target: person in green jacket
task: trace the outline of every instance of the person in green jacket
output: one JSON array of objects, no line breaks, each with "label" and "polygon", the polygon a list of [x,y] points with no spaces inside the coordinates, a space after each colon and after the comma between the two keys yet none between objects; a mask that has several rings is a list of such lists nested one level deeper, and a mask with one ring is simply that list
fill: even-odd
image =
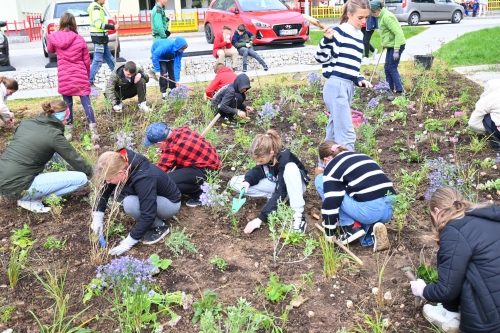
[{"label": "person in green jacket", "polygon": [[129,61],[125,63],[117,63],[115,69],[108,80],[106,87],[105,94],[106,99],[110,101],[113,106],[113,110],[117,112],[122,112],[122,100],[138,96],[138,106],[139,110],[146,112],[152,111],[146,104],[146,83],[149,82],[149,76],[145,74],[142,68],[137,68],[136,64],[132,61]]},{"label": "person in green jacket", "polygon": [[[43,205],[41,199],[53,194],[59,197],[77,190],[84,186],[87,182],[87,177],[91,177],[93,173],[93,167],[83,159],[64,136],[64,128],[66,120],[69,116],[69,110],[67,104],[61,100],[56,100],[49,102],[44,102],[42,106],[44,112],[34,119],[23,120],[16,130],[12,140],[0,158],[0,194],[10,200],[17,200],[18,206],[34,212],[47,212],[51,209]],[[56,152],[76,171],[51,172],[43,173],[46,164],[53,157]]]},{"label": "person in green jacket", "polygon": [[402,95],[404,91],[401,81],[400,75],[398,71],[398,66],[400,61],[401,55],[405,48],[406,40],[400,24],[394,14],[387,10],[382,2],[378,0],[374,0],[370,2],[370,7],[372,16],[378,18],[378,22],[380,31],[382,47],[387,50],[384,69],[387,81],[391,90],[388,96],[388,100],[394,100],[394,90],[397,95]]},{"label": "person in green jacket", "polygon": [[173,14],[170,12],[168,19],[165,15],[164,7],[168,0],[158,0],[153,8],[151,12],[151,22],[153,41],[160,39],[164,39],[169,37],[171,33],[168,31],[168,27],[169,21],[173,18]]}]

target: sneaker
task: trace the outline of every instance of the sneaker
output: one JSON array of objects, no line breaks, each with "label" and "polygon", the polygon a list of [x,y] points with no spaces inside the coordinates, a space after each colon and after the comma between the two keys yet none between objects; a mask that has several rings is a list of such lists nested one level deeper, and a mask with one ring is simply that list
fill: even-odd
[{"label": "sneaker", "polygon": [[120,103],[116,105],[113,108],[113,110],[116,112],[122,112],[123,108],[123,107],[122,103]]},{"label": "sneaker", "polygon": [[343,226],[344,233],[339,236],[339,240],[343,243],[342,244],[346,245],[361,237],[365,235],[366,233],[359,222],[355,222],[352,225],[348,226]]},{"label": "sneaker", "polygon": [[156,74],[152,69],[149,69],[148,72],[148,76],[153,79],[157,81],[158,81],[158,77],[157,79]]},{"label": "sneaker", "polygon": [[431,323],[436,326],[444,332],[449,333],[458,333],[460,324],[460,314],[455,312],[450,312],[443,308],[441,304],[434,306],[429,304],[425,304],[423,308],[423,314],[426,319]]},{"label": "sneaker", "polygon": [[103,90],[101,88],[96,86],[92,81],[90,84],[91,85],[91,89],[101,91],[99,90]]},{"label": "sneaker", "polygon": [[197,207],[203,204],[201,202],[199,199],[190,198],[186,203],[186,206],[191,207]]},{"label": "sneaker", "polygon": [[367,57],[363,57],[362,59],[362,63],[365,64],[369,62],[369,58]]},{"label": "sneaker", "polygon": [[45,207],[42,202],[41,200],[17,200],[17,205],[25,209],[35,213],[46,213],[50,211],[52,209],[49,207]]},{"label": "sneaker", "polygon": [[162,101],[166,101],[167,98],[166,93],[162,93]]},{"label": "sneaker", "polygon": [[141,102],[143,103],[139,103],[138,106],[139,110],[140,110],[144,112],[150,112],[151,110],[146,104],[146,102]]},{"label": "sneaker", "polygon": [[247,70],[247,64],[244,64],[242,70],[242,72],[246,72]]},{"label": "sneaker", "polygon": [[373,225],[373,233],[372,233],[374,240],[374,247],[373,251],[378,252],[383,251],[389,249],[390,245],[389,238],[388,240],[387,230],[384,224],[380,222],[378,222]]},{"label": "sneaker", "polygon": [[237,122],[234,119],[224,118],[221,121],[223,127],[234,128],[238,127],[237,126]]},{"label": "sneaker", "polygon": [[164,238],[169,232],[170,230],[168,226],[166,225],[162,225],[164,226],[155,227],[149,230],[145,236],[143,238],[142,243],[148,245],[154,244],[158,242]]},{"label": "sneaker", "polygon": [[307,223],[305,219],[305,215],[302,213],[303,214],[299,217],[297,217],[294,219],[293,230],[297,232],[305,232],[305,231],[307,228]]},{"label": "sneaker", "polygon": [[374,50],[372,53],[372,59],[375,60],[376,60],[376,57],[378,53],[378,51],[379,50],[375,49]]},{"label": "sneaker", "polygon": [[269,68],[268,68],[267,64],[264,64],[263,67],[264,71],[268,71]]},{"label": "sneaker", "polygon": [[395,98],[396,97],[393,91],[387,91],[386,96],[387,100],[389,101],[393,101]]}]

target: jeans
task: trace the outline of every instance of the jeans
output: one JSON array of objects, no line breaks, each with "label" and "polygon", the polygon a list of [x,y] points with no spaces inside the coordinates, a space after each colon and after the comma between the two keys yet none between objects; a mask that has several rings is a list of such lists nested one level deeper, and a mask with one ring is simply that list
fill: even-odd
[{"label": "jeans", "polygon": [[486,114],[483,119],[483,124],[488,134],[493,134],[492,137],[493,140],[498,141],[500,140],[500,132],[497,127],[497,126],[493,121],[490,114]]},{"label": "jeans", "polygon": [[103,61],[107,61],[106,62],[112,72],[114,69],[114,58],[110,51],[107,43],[105,44],[94,44],[94,54],[93,59],[90,70],[90,78],[89,80],[92,85],[96,75],[102,65]]},{"label": "jeans", "polygon": [[132,84],[126,89],[122,89],[119,87],[115,88],[115,96],[117,97],[118,103],[121,103],[121,101],[130,98],[137,96],[138,96],[138,102],[139,104],[146,101],[146,83],[142,77],[135,85],[132,81]]},{"label": "jeans", "polygon": [[59,197],[77,190],[83,187],[87,182],[87,177],[84,173],[75,171],[63,171],[57,172],[42,173],[35,177],[30,187],[27,191],[28,194],[24,196],[21,200],[36,200],[54,194]]},{"label": "jeans", "polygon": [[242,56],[243,60],[243,65],[247,65],[247,60],[249,55],[250,56],[254,58],[258,61],[260,65],[265,66],[266,64],[263,59],[259,56],[253,48],[251,48],[241,47],[238,51],[241,56]]},{"label": "jeans", "polygon": [[[173,203],[165,197],[159,196],[157,198],[157,215],[154,222],[151,226],[148,226],[148,229],[154,228],[160,226],[164,224],[163,220],[168,219],[172,217],[180,210],[181,202]],[[135,219],[139,220],[141,216],[140,204],[139,197],[135,195],[128,195],[123,200],[123,208],[126,214],[134,218]],[[134,234],[133,239],[141,239],[145,235],[141,235],[136,238]]]},{"label": "jeans", "polygon": [[[90,99],[91,98],[87,95],[88,96],[80,96],[80,100],[85,112],[88,124],[89,123],[95,123],[95,118],[94,113]],[[68,125],[73,123],[73,96],[69,96],[63,95],[63,99],[66,103],[67,104],[70,111],[70,115],[68,119]]]},{"label": "jeans", "polygon": [[388,48],[387,50],[384,69],[385,70],[386,80],[388,83],[392,92],[396,89],[397,92],[403,92],[403,89],[399,72],[398,71],[398,66],[401,59],[402,54],[405,48],[405,45],[401,45],[399,51],[399,57],[397,61],[393,60],[394,48]]},{"label": "jeans", "polygon": [[365,57],[369,57],[369,53],[375,51],[374,47],[370,44],[370,41],[372,36],[374,32],[374,30],[371,30],[367,31],[366,28],[362,28],[361,30],[363,34],[364,54]]},{"label": "jeans", "polygon": [[[168,74],[168,79],[175,81],[174,65],[174,61],[170,61],[159,61],[160,67],[160,72],[161,76],[167,76],[167,75],[164,74]],[[164,79],[160,78],[159,81],[160,90],[162,93],[166,93],[167,88],[174,89],[177,85],[171,81]]]},{"label": "jeans", "polygon": [[191,198],[199,200],[200,195],[204,192],[200,188],[200,187],[206,179],[206,169],[199,168],[195,167],[189,167],[177,169],[169,173],[170,178],[174,181],[182,194],[190,196]]}]

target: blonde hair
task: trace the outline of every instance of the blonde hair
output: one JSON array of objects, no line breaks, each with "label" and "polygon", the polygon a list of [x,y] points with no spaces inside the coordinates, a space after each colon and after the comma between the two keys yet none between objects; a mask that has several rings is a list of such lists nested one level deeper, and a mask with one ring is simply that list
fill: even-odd
[{"label": "blonde hair", "polygon": [[479,204],[470,202],[463,199],[462,195],[455,189],[451,187],[440,187],[432,195],[429,204],[430,211],[434,212],[437,207],[440,211],[436,220],[431,216],[431,220],[432,224],[435,229],[435,240],[439,245],[439,238],[442,230],[451,220],[460,219],[465,216],[465,212],[479,208],[483,208],[492,205],[488,203],[483,203]]},{"label": "blonde hair", "polygon": [[[271,154],[271,150],[276,154],[282,150],[282,146],[280,138],[277,132],[273,130],[267,130],[265,134],[259,134],[254,138],[249,149],[249,155],[255,158],[259,158]],[[271,165],[273,166],[278,162],[275,154]]]},{"label": "blonde hair", "polygon": [[121,170],[125,170],[128,164],[127,157],[122,155],[117,152],[112,151],[108,151],[103,153],[98,159],[97,163],[96,163],[94,175],[97,180],[105,180],[113,177],[117,175]]},{"label": "blonde hair", "polygon": [[355,14],[355,12],[359,9],[366,9],[370,10],[370,4],[369,0],[348,0],[346,4],[344,6],[343,12],[340,20],[340,24],[345,23],[348,21],[348,17],[347,13]]},{"label": "blonde hair", "polygon": [[339,145],[334,141],[330,140],[327,140],[320,144],[318,151],[319,149],[319,155],[320,159],[323,159],[329,156],[333,157],[337,156],[340,152],[349,151],[347,148],[341,145],[334,151],[332,151],[332,147],[335,145]]},{"label": "blonde hair", "polygon": [[43,111],[45,112],[46,116],[50,116],[51,114],[61,112],[67,109],[68,107],[66,103],[62,100],[55,100],[48,102],[48,101],[43,103],[42,106]]},{"label": "blonde hair", "polygon": [[0,83],[3,83],[6,88],[11,90],[16,91],[18,90],[18,83],[15,79],[6,77],[0,76]]}]

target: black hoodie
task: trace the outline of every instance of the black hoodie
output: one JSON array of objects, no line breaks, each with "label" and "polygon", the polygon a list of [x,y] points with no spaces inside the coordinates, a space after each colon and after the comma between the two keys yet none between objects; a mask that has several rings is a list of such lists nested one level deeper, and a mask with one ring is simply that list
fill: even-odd
[{"label": "black hoodie", "polygon": [[234,115],[237,113],[237,109],[245,111],[246,107],[243,103],[246,98],[246,93],[240,93],[241,90],[246,88],[247,90],[251,88],[250,84],[250,80],[246,74],[239,74],[236,78],[233,84],[226,85],[226,86],[221,88],[214,98],[212,100],[211,107],[224,115]]},{"label": "black hoodie", "polygon": [[477,209],[467,212],[463,218],[450,221],[443,229],[440,235],[440,247],[437,255],[438,271],[438,284],[429,285],[425,287],[423,295],[428,301],[445,303],[460,300],[460,309],[461,315],[460,326],[461,332],[470,333],[487,333],[500,332],[500,207],[494,205],[488,207]]}]

